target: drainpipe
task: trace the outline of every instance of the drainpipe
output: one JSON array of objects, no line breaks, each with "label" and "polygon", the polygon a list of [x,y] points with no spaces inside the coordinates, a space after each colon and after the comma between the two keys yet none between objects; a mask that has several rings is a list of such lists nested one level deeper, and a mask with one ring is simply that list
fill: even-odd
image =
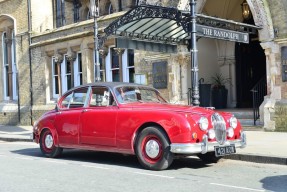
[{"label": "drainpipe", "polygon": [[33,95],[32,78],[32,71],[31,54],[31,46],[30,48],[31,42],[31,32],[32,28],[31,17],[31,1],[29,0],[27,0],[28,12],[28,32],[29,48],[29,63],[30,79],[30,122],[32,126],[33,124],[33,109],[32,111],[33,105]]}]

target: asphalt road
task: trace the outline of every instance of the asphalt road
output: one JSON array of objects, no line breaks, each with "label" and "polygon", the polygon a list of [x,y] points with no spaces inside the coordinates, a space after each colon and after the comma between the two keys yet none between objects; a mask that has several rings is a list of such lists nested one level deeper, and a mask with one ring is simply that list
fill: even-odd
[{"label": "asphalt road", "polygon": [[108,192],[121,191],[130,192],[141,191],[145,192],[162,191],[168,192],[199,191],[218,191],[222,192],[237,191],[273,191],[282,192],[287,191],[287,166],[279,165],[259,164],[225,159],[216,164],[205,164],[196,158],[187,158],[175,160],[170,169],[163,171],[151,171],[142,169],[135,156],[126,156],[119,154],[73,150],[65,150],[60,159],[51,159],[43,157],[37,145],[33,143],[9,142],[0,142],[0,192],[41,192],[45,191],[62,192],[98,192]]}]

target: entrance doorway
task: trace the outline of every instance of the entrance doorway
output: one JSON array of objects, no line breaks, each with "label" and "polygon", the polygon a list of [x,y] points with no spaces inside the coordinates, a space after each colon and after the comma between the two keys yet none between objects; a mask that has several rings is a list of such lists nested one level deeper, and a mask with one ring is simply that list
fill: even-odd
[{"label": "entrance doorway", "polygon": [[[235,48],[236,70],[236,89],[237,101],[236,108],[252,108],[253,104],[252,94],[251,90],[262,78],[266,78],[266,57],[263,49],[262,48],[258,39],[258,34],[254,35],[250,35],[250,44],[236,43]],[[244,23],[254,24],[253,20],[249,20],[249,21]]]}]

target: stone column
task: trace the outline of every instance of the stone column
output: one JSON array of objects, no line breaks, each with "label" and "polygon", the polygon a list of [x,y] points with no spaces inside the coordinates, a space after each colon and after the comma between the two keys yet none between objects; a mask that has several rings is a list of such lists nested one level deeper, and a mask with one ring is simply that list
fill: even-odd
[{"label": "stone column", "polygon": [[103,82],[107,81],[106,80],[106,57],[108,53],[108,50],[106,49],[101,49],[100,48],[99,53],[102,59],[102,65],[100,69],[101,70],[103,71],[103,76],[101,80]]},{"label": "stone column", "polygon": [[264,102],[261,104],[260,109],[260,121],[264,121],[264,129],[271,130],[275,130],[275,122],[272,116],[274,116],[275,110],[275,105],[277,100],[281,100],[281,89],[280,85],[276,85],[276,76],[281,75],[280,70],[280,62],[276,61],[277,55],[281,54],[280,53],[280,50],[279,45],[273,42],[264,42],[266,43],[261,43],[262,48],[265,50],[266,60],[267,85],[267,95],[264,99]]},{"label": "stone column", "polygon": [[74,87],[74,62],[76,59],[76,54],[75,52],[71,52],[71,51],[67,53],[67,57],[65,58],[67,58],[67,62],[70,62],[71,64],[71,78],[72,82],[71,83],[71,87]]},{"label": "stone column", "polygon": [[123,80],[123,73],[122,70],[123,72],[122,61],[122,54],[124,53],[125,49],[119,48],[114,48],[114,49],[116,53],[119,57],[119,70],[120,82],[124,81]]},{"label": "stone column", "polygon": [[188,78],[190,73],[189,74],[191,61],[191,56],[187,49],[187,47],[183,45],[179,46],[178,47],[178,54],[174,57],[173,62],[174,62],[173,67],[172,67],[175,74],[175,80],[174,84],[176,96],[180,103],[187,104],[188,102],[188,96],[187,98],[188,88],[192,87],[191,86],[191,79]]},{"label": "stone column", "polygon": [[61,64],[63,61],[63,55],[57,53],[54,57],[57,68],[58,78],[58,85],[59,91],[58,89],[59,93],[59,96],[63,95],[62,94],[62,85],[61,70]]}]

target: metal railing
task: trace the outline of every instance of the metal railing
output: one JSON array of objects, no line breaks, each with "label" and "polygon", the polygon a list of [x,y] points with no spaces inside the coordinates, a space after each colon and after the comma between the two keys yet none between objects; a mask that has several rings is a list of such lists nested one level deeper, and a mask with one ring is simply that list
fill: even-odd
[{"label": "metal railing", "polygon": [[267,83],[265,75],[264,77],[262,77],[250,91],[252,92],[253,102],[253,109],[254,125],[256,125],[257,118],[258,120],[260,116],[259,112],[259,108],[263,101],[264,101],[264,97],[267,93]]}]

